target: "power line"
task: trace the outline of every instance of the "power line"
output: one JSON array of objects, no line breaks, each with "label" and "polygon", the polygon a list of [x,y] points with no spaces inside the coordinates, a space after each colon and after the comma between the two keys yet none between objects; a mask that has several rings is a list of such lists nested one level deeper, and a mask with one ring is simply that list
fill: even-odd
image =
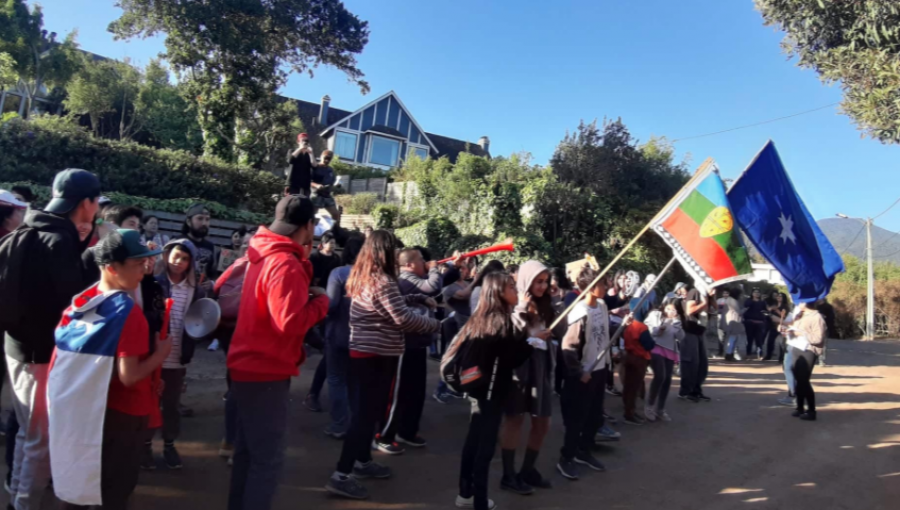
[{"label": "power line", "polygon": [[900,198],[898,198],[894,203],[881,213],[876,216],[871,219],[874,220],[884,215],[900,202]]},{"label": "power line", "polygon": [[673,143],[681,141],[707,137],[725,133],[749,128],[776,122],[804,115],[826,109],[838,105],[840,102],[835,102],[827,105],[797,113],[764,121],[732,128],[714,132],[686,137],[672,140]]},{"label": "power line", "polygon": [[[859,237],[862,232],[866,227],[866,225],[862,225],[864,226],[859,230],[857,234],[853,239],[847,246],[842,254],[843,255],[847,253],[855,242]],[[864,252],[865,254],[865,249]]]}]

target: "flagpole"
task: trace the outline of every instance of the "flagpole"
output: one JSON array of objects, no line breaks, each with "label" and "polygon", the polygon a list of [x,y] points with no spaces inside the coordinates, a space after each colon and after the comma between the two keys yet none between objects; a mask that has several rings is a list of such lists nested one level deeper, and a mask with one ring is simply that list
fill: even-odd
[{"label": "flagpole", "polygon": [[[732,183],[730,188],[737,184],[740,180],[745,174],[756,162],[759,158],[762,153],[770,143],[774,148],[774,143],[770,138],[764,145],[757,153],[751,161],[745,168],[741,173]],[[726,190],[726,196],[728,191]]]},{"label": "flagpole", "polygon": [[[640,309],[662,278],[675,262],[678,258],[674,256],[661,271],[654,282],[644,295],[640,299],[634,309]],[[588,373],[592,373],[600,361],[604,353],[610,351],[616,343],[626,328],[624,320],[615,333],[611,338],[609,347],[598,355],[591,367]]]},{"label": "flagpole", "polygon": [[566,317],[577,304],[586,297],[589,292],[607,273],[634,245],[660,216],[666,212],[677,199],[681,197],[682,193],[692,185],[697,178],[705,172],[708,167],[714,164],[714,160],[710,157],[705,160],[690,179],[644,227],[638,233],[600,273],[579,295],[556,319],[549,327],[550,330],[556,327],[563,318]]}]

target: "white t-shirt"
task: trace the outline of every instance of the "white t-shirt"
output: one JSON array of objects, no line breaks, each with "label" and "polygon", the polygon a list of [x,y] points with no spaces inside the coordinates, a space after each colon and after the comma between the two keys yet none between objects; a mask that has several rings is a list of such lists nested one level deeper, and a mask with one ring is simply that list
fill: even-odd
[{"label": "white t-shirt", "polygon": [[609,361],[607,350],[610,343],[609,316],[606,304],[600,299],[595,307],[590,307],[583,301],[578,304],[570,316],[570,323],[574,320],[579,320],[579,315],[586,314],[585,345],[582,352],[582,373],[590,370],[600,355],[600,361],[594,369],[602,369]]},{"label": "white t-shirt", "polygon": [[188,278],[177,284],[170,281],[171,287],[171,297],[173,300],[173,305],[170,313],[168,335],[172,345],[171,352],[163,363],[162,368],[176,369],[185,368],[181,363],[182,341],[184,333],[184,317],[193,299],[195,288],[188,284]]}]

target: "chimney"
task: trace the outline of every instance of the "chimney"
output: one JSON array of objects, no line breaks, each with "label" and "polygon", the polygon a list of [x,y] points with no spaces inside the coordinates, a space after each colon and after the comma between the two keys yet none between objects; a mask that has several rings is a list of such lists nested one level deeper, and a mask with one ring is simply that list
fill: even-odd
[{"label": "chimney", "polygon": [[486,153],[490,154],[490,141],[489,137],[485,136],[483,136],[478,140],[478,144]]},{"label": "chimney", "polygon": [[327,126],[328,111],[331,99],[328,95],[322,97],[320,110],[318,120],[319,124],[323,126]]}]

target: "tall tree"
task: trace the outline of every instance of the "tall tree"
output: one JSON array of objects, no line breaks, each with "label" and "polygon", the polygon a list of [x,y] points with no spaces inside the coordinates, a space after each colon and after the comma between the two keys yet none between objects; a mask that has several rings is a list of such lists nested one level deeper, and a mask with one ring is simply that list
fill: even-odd
[{"label": "tall tree", "polygon": [[9,54],[5,53],[0,53],[0,90],[13,87],[17,84],[19,79],[15,69],[15,62]]},{"label": "tall tree", "polygon": [[49,33],[43,29],[43,14],[38,4],[30,11],[24,0],[7,0],[0,5],[0,53],[8,53],[15,63],[14,70],[22,81],[27,95],[25,113],[26,117],[32,110],[35,97],[46,92],[52,87],[65,85],[76,71],[80,60],[76,53],[75,33],[70,34],[63,42],[56,41],[56,33]]},{"label": "tall tree", "polygon": [[788,54],[798,58],[798,66],[814,69],[825,83],[840,83],[845,96],[841,107],[865,134],[886,143],[900,143],[900,41],[900,3],[893,0],[857,0],[853,1],[821,0],[754,0],[767,25],[773,25],[787,33],[782,45]]},{"label": "tall tree", "polygon": [[[116,111],[117,103],[122,107],[123,112],[129,109],[126,104],[129,95],[133,98],[138,85],[136,82],[125,82],[122,71],[127,72],[128,65],[108,60],[95,61],[90,55],[84,55],[82,64],[66,88],[67,96],[63,103],[68,110],[79,115],[85,115],[89,117],[93,133],[97,136],[101,136],[101,119],[105,114]],[[129,78],[135,78],[134,74],[128,72]]]},{"label": "tall tree", "polygon": [[283,116],[279,108],[259,108],[285,84],[291,73],[311,72],[320,65],[329,65],[340,69],[366,93],[369,88],[356,64],[356,57],[368,41],[368,24],[349,12],[339,0],[210,0],[203,2],[186,2],[175,0],[119,0],[117,5],[123,9],[124,14],[109,27],[118,38],[145,37],[166,33],[166,52],[164,56],[189,85],[184,88],[187,100],[193,103],[204,137],[204,152],[230,160],[236,159],[239,151],[235,150],[240,121],[250,122],[254,119],[240,118],[240,114]]}]

